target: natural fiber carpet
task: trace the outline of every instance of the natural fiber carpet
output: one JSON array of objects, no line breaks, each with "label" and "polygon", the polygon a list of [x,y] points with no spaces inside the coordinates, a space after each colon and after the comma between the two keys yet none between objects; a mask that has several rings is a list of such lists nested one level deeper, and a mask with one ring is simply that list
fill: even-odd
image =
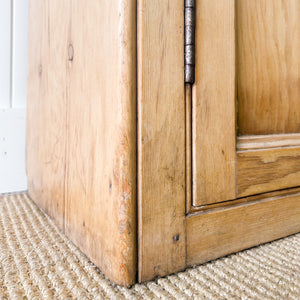
[{"label": "natural fiber carpet", "polygon": [[190,269],[184,272],[144,284],[138,284],[129,289],[117,286],[110,282],[56,227],[51,220],[42,213],[31,201],[26,194],[0,196],[0,299],[65,299],[69,298],[84,299],[237,299],[300,299],[300,234],[292,236],[221,259]]}]

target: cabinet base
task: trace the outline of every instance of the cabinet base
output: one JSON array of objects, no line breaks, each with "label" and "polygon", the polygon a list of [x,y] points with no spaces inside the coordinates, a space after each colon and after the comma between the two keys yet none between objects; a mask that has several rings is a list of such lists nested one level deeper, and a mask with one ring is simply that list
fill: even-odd
[{"label": "cabinet base", "polygon": [[300,188],[294,189],[250,197],[249,201],[245,202],[241,201],[230,206],[224,207],[217,207],[204,211],[193,214],[187,217],[187,266],[202,263],[248,248],[293,234],[300,231]]}]

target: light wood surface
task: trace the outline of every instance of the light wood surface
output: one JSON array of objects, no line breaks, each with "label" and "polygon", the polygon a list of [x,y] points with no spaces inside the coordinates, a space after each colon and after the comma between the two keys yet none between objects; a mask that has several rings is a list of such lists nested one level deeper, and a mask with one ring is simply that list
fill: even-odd
[{"label": "light wood surface", "polygon": [[267,0],[237,0],[237,46],[238,62],[237,66],[238,74],[238,126],[240,134],[300,133],[300,111],[299,107],[300,85],[300,2],[296,0],[277,1]]},{"label": "light wood surface", "polygon": [[[48,213],[73,242],[114,282],[127,286],[182,270],[188,265],[200,263],[299,231],[300,227],[300,188],[248,197],[243,196],[300,186],[300,138],[297,129],[299,88],[297,84],[299,80],[299,33],[299,4],[295,1],[244,1],[226,0],[197,1],[196,44],[196,81],[192,88],[184,85],[184,0],[140,0],[86,1],[30,0],[28,108],[27,133],[27,170],[30,195],[44,211]],[[236,64],[240,76],[239,83],[238,116],[243,124],[251,127],[251,133],[263,132],[263,135],[236,136],[236,110]],[[242,28],[238,29],[238,57],[236,58],[236,11]],[[262,17],[261,24],[255,24],[254,10]],[[266,20],[270,23],[274,36],[268,31]],[[273,132],[289,132],[284,135],[268,135]],[[267,11],[280,20],[276,24]],[[274,91],[274,108],[269,104]],[[253,128],[250,120],[257,112]],[[242,107],[248,100],[252,108]],[[270,75],[264,71],[268,68],[274,72]]]},{"label": "light wood surface", "polygon": [[193,184],[193,205],[197,206],[232,199],[236,197],[236,143],[235,122],[236,116],[235,101],[236,97],[235,90],[235,0],[229,0],[223,1],[214,0],[210,1],[198,1],[196,7],[196,68],[195,83],[193,87]]},{"label": "light wood surface", "polygon": [[136,281],[137,256],[136,233],[136,52],[136,1],[131,0],[113,1],[49,1],[31,0],[30,25],[29,98],[27,164],[30,185],[29,190],[31,197],[54,218],[70,239],[114,282],[128,286]]},{"label": "light wood surface", "polygon": [[300,185],[300,146],[296,147],[291,147],[245,151],[238,151],[237,155],[238,159],[238,175],[237,179],[238,189],[238,197],[267,192],[269,191],[282,189]]},{"label": "light wood surface", "polygon": [[183,50],[184,40],[184,0],[138,0],[138,173],[139,241],[139,281],[144,281],[184,269],[185,265],[185,148],[185,124],[184,55]]},{"label": "light wood surface", "polygon": [[135,216],[136,198],[136,138],[135,129],[136,125],[135,68],[136,29],[135,14],[135,1],[130,0],[116,1],[80,1],[73,2],[71,26],[72,34],[69,40],[74,50],[74,59],[69,64],[69,102],[68,121],[69,127],[67,158],[68,162],[66,212],[66,233],[111,279],[120,284],[127,285],[134,283],[136,274],[136,220]]},{"label": "light wood surface", "polygon": [[240,151],[246,150],[263,149],[274,148],[285,147],[300,146],[300,134],[272,134],[268,135],[252,135],[238,136],[237,139],[237,150]]},{"label": "light wood surface", "polygon": [[253,202],[249,203],[242,203],[232,207],[220,208],[211,211],[207,211],[198,215],[194,215],[187,218],[187,266],[197,264],[212,260],[225,255],[292,234],[299,232],[300,228],[300,194],[299,189],[292,190],[287,193],[280,192],[276,195],[272,194],[268,197],[268,195],[256,196],[252,198]]},{"label": "light wood surface", "polygon": [[69,26],[69,19],[70,1],[63,1],[57,0],[49,1],[29,0],[29,38],[28,81],[27,124],[27,135],[26,162],[29,194],[45,212],[53,218],[60,228],[64,228],[64,216],[66,149],[67,126],[66,122],[67,102],[67,59],[66,55]]}]

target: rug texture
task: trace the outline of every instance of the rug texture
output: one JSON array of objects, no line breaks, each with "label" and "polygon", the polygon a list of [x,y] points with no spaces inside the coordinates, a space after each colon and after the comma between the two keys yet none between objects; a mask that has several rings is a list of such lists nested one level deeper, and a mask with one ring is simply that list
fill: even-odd
[{"label": "rug texture", "polygon": [[116,285],[109,281],[94,264],[63,235],[48,217],[44,215],[25,193],[19,194],[0,196],[0,299],[281,299],[300,299],[300,234],[292,236],[257,247],[189,269],[183,272],[143,284],[136,284],[130,290]]}]

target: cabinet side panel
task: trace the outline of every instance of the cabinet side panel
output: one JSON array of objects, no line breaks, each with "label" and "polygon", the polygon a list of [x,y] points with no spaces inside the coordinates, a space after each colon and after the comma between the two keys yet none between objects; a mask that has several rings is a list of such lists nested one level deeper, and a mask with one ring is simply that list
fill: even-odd
[{"label": "cabinet side panel", "polygon": [[90,257],[110,279],[117,283],[124,285],[134,284],[136,277],[136,173],[136,76],[136,5],[134,0],[92,1],[79,0],[72,3],[71,37],[70,41],[72,56],[68,69],[70,79],[69,94],[67,160],[67,187],[65,231],[72,241]]},{"label": "cabinet side panel", "polygon": [[136,0],[108,1],[67,1],[50,0],[46,1],[30,0],[29,55],[28,121],[27,142],[27,167],[29,183],[29,194],[45,212],[49,214],[72,241],[114,282],[124,285],[129,285],[135,283],[137,261],[136,252]]},{"label": "cabinet side panel", "polygon": [[138,0],[138,150],[139,230],[139,281],[144,281],[180,270],[185,267],[185,109],[184,86],[184,15],[184,0]]},{"label": "cabinet side panel", "polygon": [[67,80],[66,76],[67,58],[67,39],[69,24],[69,14],[70,1],[63,1],[57,0],[49,1],[29,0],[29,47],[28,70],[28,93],[27,116],[27,138],[26,159],[29,195],[43,210],[53,218],[61,229],[64,225],[64,197],[65,163],[66,129],[66,91]]},{"label": "cabinet side panel", "polygon": [[193,130],[193,205],[197,206],[234,199],[236,195],[236,114],[235,54],[235,0],[212,0],[210,1],[197,1],[196,12],[196,66],[195,83],[193,89]]}]

